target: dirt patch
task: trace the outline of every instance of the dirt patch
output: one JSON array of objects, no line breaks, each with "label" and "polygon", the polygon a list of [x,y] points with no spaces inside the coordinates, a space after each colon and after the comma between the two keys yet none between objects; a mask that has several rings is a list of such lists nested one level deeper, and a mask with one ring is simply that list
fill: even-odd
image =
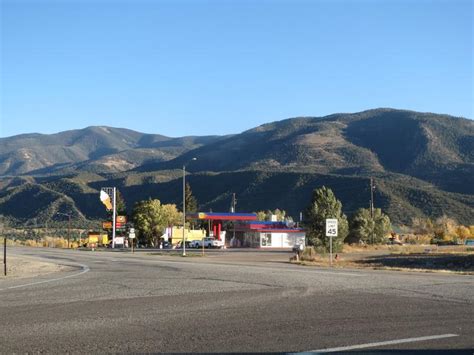
[{"label": "dirt patch", "polygon": [[53,263],[40,261],[24,257],[12,256],[7,257],[7,276],[4,276],[3,271],[3,258],[1,261],[1,269],[0,282],[8,279],[34,277],[51,273],[62,271],[69,268],[68,267],[59,265]]}]

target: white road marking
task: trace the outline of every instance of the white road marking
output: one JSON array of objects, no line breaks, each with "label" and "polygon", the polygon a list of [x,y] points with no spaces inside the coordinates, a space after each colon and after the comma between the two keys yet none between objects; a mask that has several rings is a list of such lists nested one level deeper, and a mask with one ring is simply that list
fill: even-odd
[{"label": "white road marking", "polygon": [[441,335],[436,335],[420,337],[410,338],[401,339],[388,341],[369,343],[356,345],[333,348],[314,350],[308,352],[324,353],[335,352],[347,351],[351,350],[368,348],[382,346],[399,344],[431,340],[447,338],[460,336],[457,334],[443,334]]},{"label": "white road marking", "polygon": [[30,283],[12,286],[4,288],[0,288],[0,291],[8,290],[9,289],[13,289],[30,286],[46,283],[57,281],[78,276],[88,272],[90,269],[87,265],[83,264],[76,264],[78,265],[82,268],[81,272],[70,275],[68,275],[63,277],[45,280]]}]

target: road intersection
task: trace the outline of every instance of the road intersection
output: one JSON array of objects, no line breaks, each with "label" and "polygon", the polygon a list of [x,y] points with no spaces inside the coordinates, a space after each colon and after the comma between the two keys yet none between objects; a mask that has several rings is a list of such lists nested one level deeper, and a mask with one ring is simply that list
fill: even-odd
[{"label": "road intersection", "polygon": [[278,253],[248,253],[239,260],[238,253],[227,259],[225,253],[205,258],[158,255],[49,249],[12,248],[12,254],[38,258],[70,266],[62,272],[29,279],[0,280],[0,313],[2,325],[0,332],[2,352],[228,352],[256,351],[277,352],[299,352],[315,350],[390,349],[455,349],[468,350],[474,348],[472,337],[474,309],[474,277],[466,275],[339,269],[303,267],[286,263],[289,255]]}]

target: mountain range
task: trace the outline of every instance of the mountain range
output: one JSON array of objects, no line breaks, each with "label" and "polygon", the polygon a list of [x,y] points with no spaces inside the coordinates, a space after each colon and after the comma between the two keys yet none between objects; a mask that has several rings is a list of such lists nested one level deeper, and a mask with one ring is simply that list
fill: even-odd
[{"label": "mountain range", "polygon": [[468,119],[439,114],[390,109],[376,109],[352,114],[334,114],[322,117],[299,117],[268,123],[238,134],[223,136],[197,136],[172,138],[156,134],[145,134],[122,128],[92,127],[49,135],[39,134],[26,134],[0,139],[0,215],[13,224],[41,223],[59,219],[57,212],[72,212],[75,219],[104,219],[106,214],[98,198],[98,191],[105,186],[118,186],[130,211],[135,202],[149,197],[158,198],[163,202],[180,204],[182,193],[182,168],[184,163],[189,174],[187,178],[202,210],[228,211],[232,193],[237,193],[237,210],[249,212],[265,209],[285,208],[295,219],[308,204],[314,188],[324,185],[331,187],[349,215],[359,208],[368,206],[370,197],[369,181],[372,176],[376,180],[375,206],[383,209],[395,224],[407,224],[414,217],[435,217],[447,215],[465,224],[474,224],[474,122]]}]

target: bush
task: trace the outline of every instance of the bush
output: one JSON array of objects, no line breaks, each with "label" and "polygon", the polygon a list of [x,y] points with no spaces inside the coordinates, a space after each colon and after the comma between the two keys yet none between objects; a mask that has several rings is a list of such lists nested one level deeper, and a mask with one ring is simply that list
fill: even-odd
[{"label": "bush", "polygon": [[32,240],[30,239],[25,241],[25,246],[36,247],[40,247],[42,246],[42,242],[37,242],[36,240]]},{"label": "bush", "polygon": [[317,257],[317,254],[314,248],[315,247],[310,246],[309,247],[305,247],[305,248],[301,254],[301,255],[300,259],[303,261],[315,261]]},{"label": "bush", "polygon": [[408,235],[404,238],[404,242],[408,244],[424,245],[428,245],[431,244],[432,236],[430,235],[424,234],[426,235]]}]

